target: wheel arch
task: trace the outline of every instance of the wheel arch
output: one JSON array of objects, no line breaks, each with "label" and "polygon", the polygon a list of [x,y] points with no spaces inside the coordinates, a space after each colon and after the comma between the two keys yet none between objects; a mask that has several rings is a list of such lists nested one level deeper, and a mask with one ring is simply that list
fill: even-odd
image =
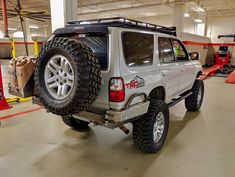
[{"label": "wheel arch", "polygon": [[166,97],[166,92],[164,87],[162,86],[157,86],[159,87],[154,87],[156,88],[152,89],[148,96],[149,98],[156,99],[163,101],[165,101]]},{"label": "wheel arch", "polygon": [[199,78],[201,74],[202,76],[203,72],[201,71],[199,71],[196,76],[196,78]]}]

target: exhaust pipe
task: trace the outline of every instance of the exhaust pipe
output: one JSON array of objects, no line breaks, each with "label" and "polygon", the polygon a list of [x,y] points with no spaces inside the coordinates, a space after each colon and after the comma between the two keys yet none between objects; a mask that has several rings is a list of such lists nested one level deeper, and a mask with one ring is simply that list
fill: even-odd
[{"label": "exhaust pipe", "polygon": [[123,125],[119,127],[125,134],[129,134],[130,130]]}]

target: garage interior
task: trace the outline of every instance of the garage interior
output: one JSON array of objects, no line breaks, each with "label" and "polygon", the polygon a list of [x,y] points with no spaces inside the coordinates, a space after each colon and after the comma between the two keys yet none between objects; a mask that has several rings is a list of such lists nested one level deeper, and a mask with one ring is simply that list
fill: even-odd
[{"label": "garage interior", "polygon": [[[235,0],[117,0],[73,0],[69,1],[63,0],[27,0],[21,1],[22,12],[17,11],[19,1],[7,0],[6,4],[8,16],[8,32],[10,39],[5,37],[4,30],[3,9],[0,7],[0,65],[2,72],[1,77],[3,81],[3,91],[0,100],[1,101],[3,94],[11,108],[2,110],[0,105],[0,169],[1,177],[22,177],[33,176],[41,177],[64,176],[68,177],[81,176],[87,177],[94,176],[112,176],[145,177],[149,176],[174,177],[204,177],[208,176],[219,177],[223,176],[230,177],[235,177],[235,151],[235,113],[234,109],[235,101],[235,84],[225,82],[230,73],[226,71],[235,67]],[[188,51],[192,52],[197,51],[200,55],[200,62],[205,72],[216,64],[216,56],[221,46],[228,46],[228,52],[231,57],[226,65],[215,70],[222,70],[225,66],[224,72],[219,73],[209,70],[204,79],[205,87],[205,93],[203,105],[199,112],[187,112],[182,101],[170,109],[170,125],[166,142],[161,150],[155,154],[141,153],[134,145],[132,138],[132,133],[126,135],[118,129],[111,130],[100,126],[92,126],[87,130],[78,132],[65,125],[59,116],[48,113],[42,108],[32,103],[31,98],[27,99],[15,98],[8,92],[9,76],[9,62],[11,58],[28,55],[37,57],[42,47],[49,38],[54,30],[65,25],[68,21],[121,17],[169,27],[176,26],[178,38],[183,41]],[[23,32],[18,14],[22,15]],[[217,37],[220,35],[234,35],[229,37]],[[132,123],[126,126],[132,131]],[[226,69],[227,65],[232,68]]]}]

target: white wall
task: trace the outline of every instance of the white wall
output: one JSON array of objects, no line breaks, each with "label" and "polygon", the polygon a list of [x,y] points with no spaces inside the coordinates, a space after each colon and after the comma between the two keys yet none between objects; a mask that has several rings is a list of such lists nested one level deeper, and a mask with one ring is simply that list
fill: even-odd
[{"label": "white wall", "polygon": [[[235,17],[218,17],[214,18],[208,18],[207,35],[210,39],[211,37],[212,43],[234,43],[234,42],[233,38],[224,38],[218,39],[218,35],[235,34]],[[232,46],[228,48],[231,51],[232,55],[232,63],[234,63],[235,65],[235,46]],[[217,51],[219,46],[214,46],[215,50]]]},{"label": "white wall", "polygon": [[[169,16],[159,17],[155,17],[147,18],[149,17],[139,18],[138,20],[151,23],[160,25],[165,26],[169,26],[167,27],[173,26],[173,18],[170,14]],[[191,18],[184,18],[184,28],[183,32],[195,34],[195,28],[197,23]]]},{"label": "white wall", "polygon": [[184,32],[188,33],[195,34],[196,30],[195,32],[196,22],[193,21],[193,19],[189,17],[190,18],[185,18],[184,25]]},{"label": "white wall", "polygon": [[208,19],[207,32],[207,36],[211,38],[212,42],[230,42],[234,40],[228,38],[226,39],[218,39],[218,35],[229,34],[235,34],[235,17],[217,17],[215,18],[210,18]]},{"label": "white wall", "polygon": [[145,22],[151,23],[155,24],[169,27],[173,26],[173,20],[172,16],[168,15],[170,16],[156,17],[148,17],[138,18],[138,20]]}]

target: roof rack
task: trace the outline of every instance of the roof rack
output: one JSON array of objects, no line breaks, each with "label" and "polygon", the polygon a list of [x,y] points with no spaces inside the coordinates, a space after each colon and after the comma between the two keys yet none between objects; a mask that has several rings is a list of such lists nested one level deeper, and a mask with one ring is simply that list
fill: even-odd
[{"label": "roof rack", "polygon": [[148,23],[143,22],[126,18],[120,17],[115,17],[111,18],[104,18],[87,20],[77,21],[71,21],[66,24],[71,25],[80,25],[99,24],[103,24],[108,25],[115,24],[121,27],[128,27],[132,28],[148,30],[153,31],[164,33],[176,36],[176,27],[167,27],[159,25]]}]

